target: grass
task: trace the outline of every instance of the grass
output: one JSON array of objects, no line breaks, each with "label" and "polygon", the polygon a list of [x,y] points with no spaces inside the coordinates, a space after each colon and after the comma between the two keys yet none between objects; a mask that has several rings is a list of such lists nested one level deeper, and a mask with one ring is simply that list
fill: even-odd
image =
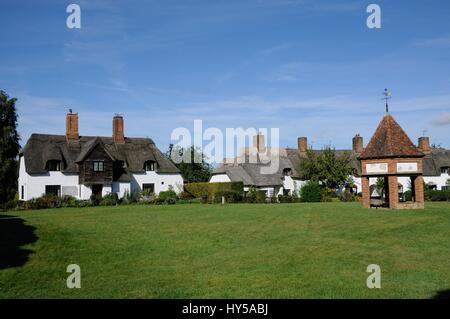
[{"label": "grass", "polygon": [[[431,298],[441,291],[448,295],[450,287],[450,203],[426,203],[426,210],[395,211],[362,209],[358,203],[319,203],[315,204],[255,204],[215,205],[129,206],[74,208],[19,212],[9,212],[17,222],[23,219],[28,228],[34,227],[37,240],[20,248],[32,251],[28,261],[16,267],[8,267],[0,270],[0,298],[296,298]],[[66,266],[73,263],[81,266],[81,289],[67,289],[66,284]],[[381,289],[368,289],[366,285],[367,274],[366,269],[369,264],[378,264],[381,268]],[[0,218],[0,225],[11,218]]]}]

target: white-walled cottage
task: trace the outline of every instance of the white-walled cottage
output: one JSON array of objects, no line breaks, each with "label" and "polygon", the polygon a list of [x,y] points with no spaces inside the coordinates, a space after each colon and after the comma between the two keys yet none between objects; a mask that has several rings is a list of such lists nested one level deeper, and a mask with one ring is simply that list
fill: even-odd
[{"label": "white-walled cottage", "polygon": [[[306,137],[298,137],[298,148],[280,148],[275,150],[265,146],[264,136],[260,134],[253,137],[253,147],[242,150],[239,156],[220,165],[213,171],[210,182],[221,182],[240,181],[244,183],[244,191],[252,187],[266,191],[267,197],[276,196],[282,194],[289,194],[300,189],[305,182],[301,179],[299,170],[300,162],[306,159],[308,145]],[[426,155],[423,158],[423,178],[428,187],[440,190],[449,188],[450,170],[450,150],[429,147],[429,137],[419,137],[417,149]],[[352,149],[336,150],[336,155],[341,157],[344,153],[349,155],[354,172],[354,176],[350,176],[354,182],[349,188],[356,193],[361,192],[361,166],[358,158],[364,150],[363,138],[357,133],[352,141],[353,145]],[[263,163],[259,160],[251,164],[250,158],[251,154],[261,154],[272,156],[278,156],[279,164],[278,170],[271,174],[262,174],[261,168],[268,165]],[[409,177],[398,177],[399,192],[404,193],[409,187]],[[370,178],[370,185],[374,185],[377,178]],[[312,151],[320,154],[321,150],[312,150]]]},{"label": "white-walled cottage", "polygon": [[19,190],[19,199],[28,200],[47,194],[64,195],[70,195],[80,199],[89,199],[92,194],[103,196],[113,192],[123,197],[126,192],[147,191],[157,193],[167,190],[172,187],[177,193],[183,191],[183,179],[176,166],[163,155],[150,138],[130,138],[124,136],[124,121],[122,116],[113,116],[113,133],[111,137],[91,136],[78,136],[78,114],[70,112],[66,116],[66,135],[32,134],[20,154],[20,164],[18,184]]}]

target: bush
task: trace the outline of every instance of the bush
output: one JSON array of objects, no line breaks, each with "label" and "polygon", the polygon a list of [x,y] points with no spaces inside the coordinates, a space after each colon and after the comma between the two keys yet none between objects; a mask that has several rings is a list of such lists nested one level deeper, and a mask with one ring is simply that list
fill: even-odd
[{"label": "bush", "polygon": [[194,199],[194,196],[191,196],[193,195],[185,191],[182,192],[178,195],[179,199],[183,200],[187,200]]},{"label": "bush", "polygon": [[449,201],[450,199],[450,191],[444,190],[434,190],[428,189],[426,190],[425,191],[425,200],[434,201]]},{"label": "bush", "polygon": [[136,191],[130,193],[129,191],[126,191],[121,201],[122,204],[127,204],[136,203],[140,200],[142,196],[140,192]]},{"label": "bush", "polygon": [[3,210],[9,210],[17,208],[20,206],[20,202],[18,200],[14,199],[0,205],[0,211]]},{"label": "bush", "polygon": [[293,196],[289,195],[278,195],[278,201],[281,203],[290,203],[294,202],[294,200]]},{"label": "bush", "polygon": [[357,197],[352,193],[348,190],[346,188],[339,196],[339,200],[342,202],[350,202],[357,201]]},{"label": "bush", "polygon": [[34,198],[26,202],[25,201],[24,208],[27,209],[41,209],[52,208],[61,207],[61,198],[55,195],[43,195],[43,196],[36,198]]},{"label": "bush", "polygon": [[412,201],[412,191],[410,190],[408,190],[403,193],[405,201]]},{"label": "bush", "polygon": [[99,205],[102,206],[108,206],[117,205],[119,202],[118,194],[116,193],[111,193],[104,196],[104,197],[100,199]]},{"label": "bush", "polygon": [[324,202],[330,202],[335,198],[337,197],[336,192],[334,189],[328,188],[325,188],[321,189],[321,201]]},{"label": "bush", "polygon": [[266,191],[261,190],[257,190],[259,191],[256,191],[255,202],[258,203],[265,203],[266,201]]},{"label": "bush", "polygon": [[190,194],[193,198],[202,198],[206,197],[206,203],[209,199],[210,201],[214,200],[216,194],[230,191],[231,192],[236,192],[242,195],[243,193],[243,182],[229,182],[213,183],[203,182],[201,183],[192,183],[186,184],[184,188],[186,192]]},{"label": "bush", "polygon": [[164,202],[165,204],[172,205],[176,203],[176,198],[169,197],[165,199]]},{"label": "bush", "polygon": [[158,199],[162,201],[166,201],[168,199],[172,199],[176,200],[177,199],[177,195],[175,191],[173,190],[168,190],[166,191],[161,191],[158,196]]},{"label": "bush", "polygon": [[240,192],[232,191],[219,191],[221,192],[217,192],[214,196],[214,202],[217,203],[221,203],[222,199],[222,196],[225,197],[225,202],[230,203],[234,203],[241,202],[243,197],[241,193]]},{"label": "bush", "polygon": [[93,206],[97,206],[99,205],[102,198],[100,195],[98,195],[92,194],[90,197],[90,204]]},{"label": "bush", "polygon": [[302,202],[320,202],[322,198],[321,193],[321,188],[318,182],[310,181],[308,181],[301,187],[300,192],[300,198]]}]

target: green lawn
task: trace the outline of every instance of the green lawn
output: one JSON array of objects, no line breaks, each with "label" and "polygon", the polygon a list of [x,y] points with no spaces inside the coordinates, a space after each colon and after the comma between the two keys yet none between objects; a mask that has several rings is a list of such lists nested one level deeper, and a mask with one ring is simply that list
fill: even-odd
[{"label": "green lawn", "polygon": [[[363,210],[358,203],[318,203],[314,204],[239,204],[226,206],[193,204],[165,206],[128,206],[60,209],[6,213],[9,217],[0,218],[1,244],[5,256],[6,238],[26,236],[19,245],[26,243],[15,258],[16,267],[8,267],[0,260],[0,298],[207,298],[431,298],[441,291],[448,296],[450,289],[450,203],[427,203],[425,210],[405,211]],[[67,289],[66,284],[66,266],[73,263],[81,266],[81,289]],[[367,268],[368,264],[379,264],[382,272],[381,289],[366,288]],[[26,249],[31,251],[26,262]],[[34,227],[35,239],[31,233]]]}]

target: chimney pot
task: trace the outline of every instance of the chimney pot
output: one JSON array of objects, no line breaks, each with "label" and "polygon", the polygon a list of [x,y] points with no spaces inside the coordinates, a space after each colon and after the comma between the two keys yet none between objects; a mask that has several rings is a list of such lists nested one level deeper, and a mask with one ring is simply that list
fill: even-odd
[{"label": "chimney pot", "polygon": [[356,134],[353,138],[352,143],[353,141],[353,151],[358,154],[360,154],[364,151],[363,142],[363,138],[358,134]]},{"label": "chimney pot", "polygon": [[66,114],[66,135],[67,141],[78,141],[79,137],[78,128],[78,113],[73,113],[71,109],[70,112]]},{"label": "chimney pot", "polygon": [[298,137],[298,151],[301,156],[306,156],[307,152],[307,148],[308,146],[307,141],[307,137]]},{"label": "chimney pot", "polygon": [[420,137],[418,140],[418,146],[419,150],[423,152],[425,154],[429,154],[431,151],[429,141],[429,137]]},{"label": "chimney pot", "polygon": [[119,115],[115,115],[113,118],[113,136],[114,142],[119,144],[123,144],[125,143],[124,130],[124,122],[123,117]]}]

